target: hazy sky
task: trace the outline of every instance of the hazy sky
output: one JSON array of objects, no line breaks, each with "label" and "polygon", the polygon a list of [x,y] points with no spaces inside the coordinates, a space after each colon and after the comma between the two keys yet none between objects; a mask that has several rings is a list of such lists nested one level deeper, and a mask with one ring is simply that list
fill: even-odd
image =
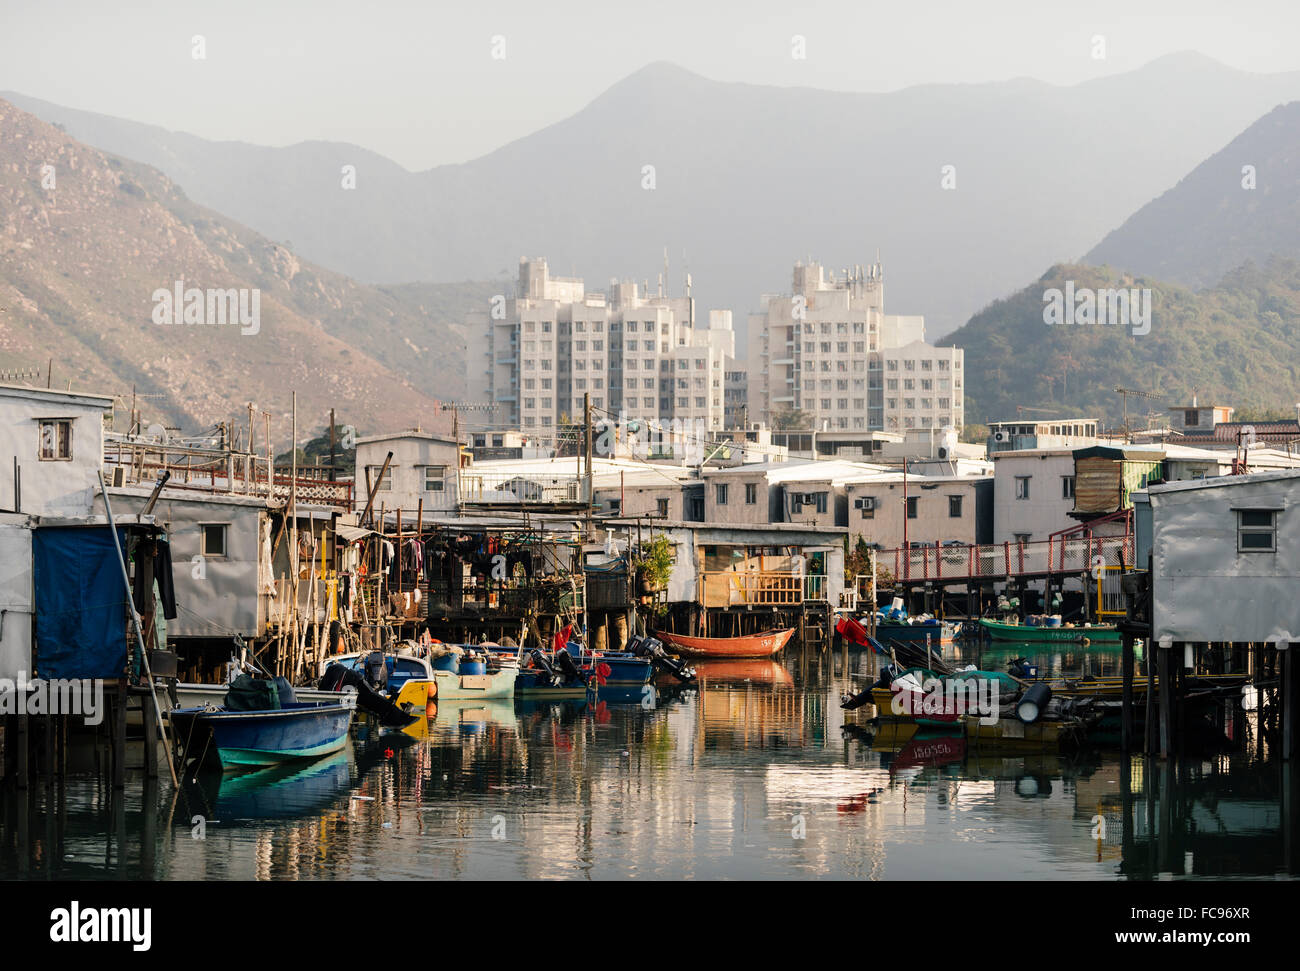
[{"label": "hazy sky", "polygon": [[[0,1],[0,87],[62,104],[217,138],[280,146],[308,139],[342,140],[370,148],[412,169],[464,161],[574,113],[612,84],[650,62],[665,59],[716,80],[880,92],[923,83],[972,83],[1026,76],[1062,85],[1135,68],[1165,53],[1194,49],[1236,68],[1264,72],[1300,69],[1300,4],[1293,0],[1073,0],[912,0],[908,3],[672,0],[525,3],[268,0],[106,2],[99,0]],[[805,36],[807,59],[792,58],[792,35]],[[204,36],[206,59],[192,57],[193,36]],[[1105,37],[1105,60],[1092,57],[1095,35]],[[504,60],[492,57],[494,37],[504,37]]]}]

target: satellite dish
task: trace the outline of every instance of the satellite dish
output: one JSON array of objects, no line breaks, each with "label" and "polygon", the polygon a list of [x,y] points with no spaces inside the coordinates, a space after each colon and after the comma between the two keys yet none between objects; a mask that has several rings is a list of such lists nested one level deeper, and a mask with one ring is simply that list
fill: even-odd
[{"label": "satellite dish", "polygon": [[166,427],[159,423],[153,423],[145,429],[146,435],[159,441],[165,445],[168,439]]}]

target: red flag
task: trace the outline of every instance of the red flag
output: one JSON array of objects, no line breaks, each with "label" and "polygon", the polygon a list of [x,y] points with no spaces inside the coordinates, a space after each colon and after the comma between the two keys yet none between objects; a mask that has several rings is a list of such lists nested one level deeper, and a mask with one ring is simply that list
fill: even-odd
[{"label": "red flag", "polygon": [[572,624],[569,624],[556,634],[553,647],[553,652],[557,652],[562,649],[566,648],[572,629]]}]

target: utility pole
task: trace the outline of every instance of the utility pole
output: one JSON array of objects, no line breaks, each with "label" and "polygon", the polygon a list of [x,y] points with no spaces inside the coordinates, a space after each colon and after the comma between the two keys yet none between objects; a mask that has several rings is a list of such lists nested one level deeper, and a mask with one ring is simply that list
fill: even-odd
[{"label": "utility pole", "polygon": [[330,447],[330,473],[329,478],[331,482],[336,481],[336,445],[335,422],[335,409],[331,408],[330,413],[329,441]]},{"label": "utility pole", "polygon": [[903,519],[903,532],[902,530],[903,541],[904,557],[907,558],[908,542],[908,516],[909,510],[908,487],[908,465],[906,457],[904,457],[903,468],[903,502],[904,506]]},{"label": "utility pole", "polygon": [[593,447],[591,405],[589,392],[584,392],[584,430],[583,453],[585,457],[585,480],[584,484],[587,526],[587,541],[590,537],[593,490],[592,455]]}]

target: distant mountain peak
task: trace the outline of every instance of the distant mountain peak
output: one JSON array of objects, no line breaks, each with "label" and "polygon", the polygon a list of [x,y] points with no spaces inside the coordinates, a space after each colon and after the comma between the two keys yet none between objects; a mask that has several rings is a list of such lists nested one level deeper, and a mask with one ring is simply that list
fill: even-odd
[{"label": "distant mountain peak", "polygon": [[1266,263],[1271,257],[1300,258],[1300,101],[1290,100],[1272,108],[1161,195],[1141,207],[1089,252],[1084,260],[1152,274],[1193,287],[1213,286],[1234,268],[1246,262]]}]

